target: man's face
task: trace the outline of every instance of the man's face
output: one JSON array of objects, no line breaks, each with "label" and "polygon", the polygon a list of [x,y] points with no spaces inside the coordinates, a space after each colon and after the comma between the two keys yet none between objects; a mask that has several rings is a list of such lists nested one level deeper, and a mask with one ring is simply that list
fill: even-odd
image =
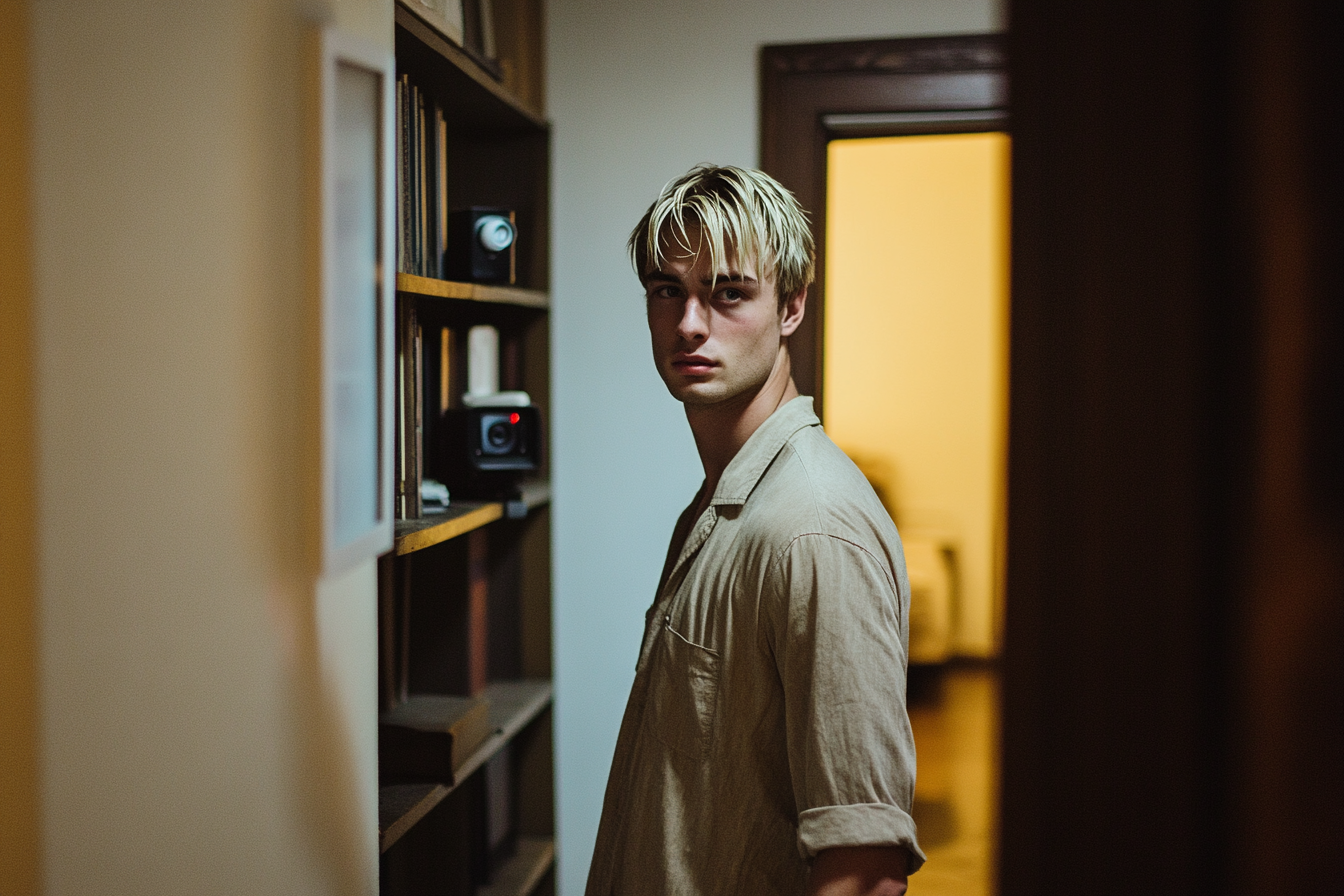
[{"label": "man's face", "polygon": [[[755,261],[729,258],[719,272],[711,271],[709,249],[694,257],[678,246],[668,246],[661,265],[645,273],[647,313],[655,362],[659,373],[672,395],[687,405],[706,407],[757,393],[776,365],[782,336],[788,336],[798,324],[780,308],[773,277],[759,275]],[[691,244],[698,245],[698,235],[693,229],[689,235]]]}]

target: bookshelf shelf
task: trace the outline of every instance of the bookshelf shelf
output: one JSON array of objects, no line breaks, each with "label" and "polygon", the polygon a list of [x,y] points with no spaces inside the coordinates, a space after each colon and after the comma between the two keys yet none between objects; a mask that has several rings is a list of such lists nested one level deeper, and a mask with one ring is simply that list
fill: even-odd
[{"label": "bookshelf shelf", "polygon": [[535,889],[554,863],[555,852],[553,839],[540,837],[519,837],[516,854],[499,869],[493,882],[477,891],[477,896],[529,896]]},{"label": "bookshelf shelf", "polygon": [[385,852],[450,793],[449,788],[441,784],[429,783],[415,783],[384,786],[379,788],[379,826],[380,852]]},{"label": "bookshelf shelf", "polygon": [[486,503],[463,503],[450,505],[444,513],[431,514],[418,519],[400,520],[395,521],[394,551],[397,556],[408,554],[455,538],[502,518],[504,514],[504,504],[496,502]]},{"label": "bookshelf shelf", "polygon": [[451,784],[434,782],[393,784],[381,786],[379,792],[380,850],[384,852],[468,778],[482,767],[547,708],[553,699],[553,687],[551,681],[537,680],[492,683],[479,695],[489,701],[489,716],[493,732],[455,771],[456,781]]},{"label": "bookshelf shelf", "polygon": [[[395,521],[394,553],[399,556],[415,552],[455,538],[507,516],[506,504],[498,502],[462,502],[448,506],[446,512],[428,515],[418,519]],[[521,504],[530,512],[549,503],[551,494],[549,481],[525,482],[521,487]]]},{"label": "bookshelf shelf", "polygon": [[489,714],[496,733],[462,766],[461,777],[466,777],[476,766],[471,763],[479,758],[482,763],[491,757],[502,745],[515,736],[550,704],[553,696],[553,684],[548,680],[499,681],[488,685],[481,695],[490,702]]},{"label": "bookshelf shelf", "polygon": [[513,305],[541,309],[549,308],[550,301],[548,292],[540,290],[443,280],[402,273],[397,273],[397,292],[421,297],[455,299]]}]

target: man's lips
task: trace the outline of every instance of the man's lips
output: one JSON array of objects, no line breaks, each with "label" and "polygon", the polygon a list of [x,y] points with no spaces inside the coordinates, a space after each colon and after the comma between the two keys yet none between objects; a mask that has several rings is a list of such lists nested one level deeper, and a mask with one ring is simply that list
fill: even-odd
[{"label": "man's lips", "polygon": [[710,359],[697,355],[679,355],[673,358],[672,366],[678,372],[684,375],[702,375],[710,373],[717,364]]}]

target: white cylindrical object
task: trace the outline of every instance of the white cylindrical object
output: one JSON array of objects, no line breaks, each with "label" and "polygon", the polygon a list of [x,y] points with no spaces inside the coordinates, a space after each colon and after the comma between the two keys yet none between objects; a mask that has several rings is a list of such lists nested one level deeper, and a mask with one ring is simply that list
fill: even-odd
[{"label": "white cylindrical object", "polygon": [[498,392],[498,378],[499,374],[498,353],[499,334],[495,327],[486,325],[472,326],[468,333],[468,394],[475,396],[489,395]]}]

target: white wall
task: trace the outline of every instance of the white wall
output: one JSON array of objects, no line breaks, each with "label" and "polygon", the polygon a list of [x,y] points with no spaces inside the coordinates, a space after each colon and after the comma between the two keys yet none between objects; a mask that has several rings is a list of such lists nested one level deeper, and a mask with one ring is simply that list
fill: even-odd
[{"label": "white wall", "polygon": [[561,893],[582,893],[615,738],[633,672],[644,611],[651,600],[673,522],[700,482],[699,464],[680,407],[668,396],[651,366],[640,289],[624,258],[623,243],[636,220],[664,183],[699,161],[753,166],[757,160],[757,58],[761,44],[873,37],[987,32],[1001,28],[1000,0],[827,0],[744,0],[734,3],[699,2],[551,0],[548,11],[548,94],[554,130],[553,281],[553,450],[556,503],[555,549],[558,806]]},{"label": "white wall", "polygon": [[372,561],[337,580],[316,575],[312,463],[316,455],[313,378],[314,219],[307,191],[311,144],[305,130],[315,81],[304,65],[304,41],[318,21],[330,21],[392,51],[392,0],[213,0],[207,3],[109,1],[32,3],[34,206],[40,647],[42,864],[47,894],[160,896],[377,892],[375,572]]}]

